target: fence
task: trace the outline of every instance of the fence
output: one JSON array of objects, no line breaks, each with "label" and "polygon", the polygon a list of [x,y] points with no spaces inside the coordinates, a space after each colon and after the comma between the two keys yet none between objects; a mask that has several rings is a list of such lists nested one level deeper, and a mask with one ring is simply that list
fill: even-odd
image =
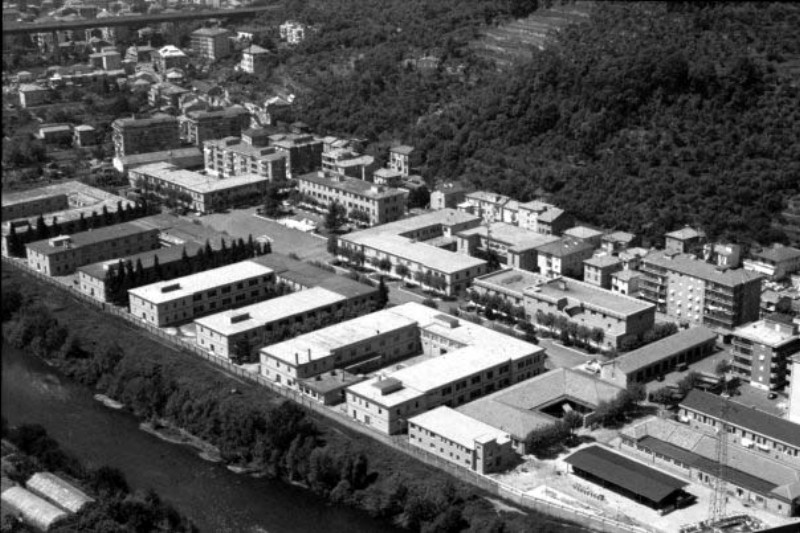
[{"label": "fence", "polygon": [[327,407],[295,390],[283,387],[263,376],[246,370],[221,358],[210,354],[196,345],[193,341],[170,334],[137,318],[124,310],[97,300],[64,283],[30,268],[26,263],[2,256],[3,261],[49,284],[65,290],[78,299],[103,310],[147,331],[156,337],[167,341],[179,348],[201,357],[230,373],[258,384],[317,413],[415,458],[425,463],[440,469],[457,478],[490,493],[525,507],[553,517],[582,524],[604,533],[612,533],[620,531],[631,533],[652,533],[658,530],[636,526],[536,497],[492,478],[464,468],[410,444],[407,440],[378,433],[349,417],[339,409]]}]

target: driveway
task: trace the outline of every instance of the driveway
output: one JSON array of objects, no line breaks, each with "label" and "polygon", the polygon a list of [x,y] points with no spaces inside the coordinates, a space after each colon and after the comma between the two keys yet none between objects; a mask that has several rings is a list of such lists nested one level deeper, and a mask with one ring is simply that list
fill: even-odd
[{"label": "driveway", "polygon": [[599,356],[593,356],[556,344],[552,339],[540,338],[538,342],[539,346],[545,348],[548,360],[547,365],[548,369],[561,368],[572,368],[585,363]]}]

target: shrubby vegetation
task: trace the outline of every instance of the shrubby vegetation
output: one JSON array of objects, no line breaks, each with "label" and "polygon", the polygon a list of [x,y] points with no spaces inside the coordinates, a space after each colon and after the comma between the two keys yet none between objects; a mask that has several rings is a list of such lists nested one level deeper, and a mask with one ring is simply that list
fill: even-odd
[{"label": "shrubby vegetation", "polygon": [[[432,468],[422,466],[374,442],[343,437],[343,432],[325,432],[313,422],[304,409],[291,402],[278,399],[256,405],[243,395],[232,394],[221,378],[204,379],[201,371],[187,372],[187,363],[169,355],[170,349],[157,345],[161,357],[143,357],[142,353],[108,340],[100,329],[91,329],[88,337],[80,336],[73,325],[68,329],[47,307],[32,301],[25,294],[38,286],[36,281],[22,284],[4,277],[3,336],[6,342],[49,359],[70,377],[123,403],[137,416],[150,420],[166,420],[216,445],[226,462],[252,465],[270,476],[302,484],[333,502],[360,508],[377,517],[414,531],[486,531],[523,532],[534,528],[538,531],[563,531],[568,528],[531,511],[526,514],[499,513],[473,489]],[[80,309],[79,304],[65,298],[66,305]],[[191,360],[189,369],[203,364],[199,361]],[[258,390],[259,397],[271,395],[267,390]],[[75,313],[71,312],[62,320],[73,320]],[[8,299],[8,291],[16,295]],[[102,320],[115,321],[112,316]]]},{"label": "shrubby vegetation", "polygon": [[[50,531],[57,533],[80,531],[195,532],[197,528],[169,504],[163,502],[155,491],[131,491],[123,473],[115,468],[105,466],[94,470],[85,468],[75,457],[63,451],[55,440],[49,436],[44,428],[38,425],[25,424],[11,428],[3,417],[3,439],[7,439],[17,447],[20,453],[13,453],[3,458],[9,463],[10,478],[23,485],[32,474],[42,471],[51,472],[77,482],[82,489],[90,494],[96,501],[88,504],[79,512],[58,523]],[[3,532],[26,532],[35,530],[13,520],[3,521]]]}]

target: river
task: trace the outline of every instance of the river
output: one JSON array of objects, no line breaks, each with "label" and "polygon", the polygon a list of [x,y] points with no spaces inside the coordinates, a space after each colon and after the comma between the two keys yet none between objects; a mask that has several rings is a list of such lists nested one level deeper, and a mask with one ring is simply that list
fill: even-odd
[{"label": "river", "polygon": [[232,533],[361,532],[365,533],[395,531],[391,527],[353,509],[328,505],[325,501],[302,489],[276,481],[235,474],[220,464],[210,463],[200,458],[195,450],[163,441],[139,429],[138,420],[129,413],[110,409],[97,402],[86,388],[71,382],[43,362],[2,343],[2,414],[11,424],[34,423],[42,425],[65,450],[75,455],[87,466],[95,468],[104,465],[114,466],[124,472],[131,486],[137,489],[153,488],[163,498],[192,520],[203,532]]}]

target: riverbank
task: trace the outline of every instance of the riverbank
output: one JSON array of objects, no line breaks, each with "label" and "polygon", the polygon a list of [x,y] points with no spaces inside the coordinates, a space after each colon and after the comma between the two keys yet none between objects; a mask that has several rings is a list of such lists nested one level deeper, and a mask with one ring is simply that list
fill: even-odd
[{"label": "riverbank", "polygon": [[192,434],[181,428],[175,426],[168,421],[163,419],[159,419],[154,422],[141,422],[139,426],[144,431],[172,444],[186,445],[199,451],[199,457],[207,461],[215,463],[223,462],[219,448],[208,442]]},{"label": "riverbank", "polygon": [[[308,413],[297,407],[285,408],[285,399],[257,385],[234,380],[207,362],[151,337],[120,318],[103,313],[61,290],[4,264],[2,282],[22,286],[28,298],[45,304],[56,321],[78,339],[84,352],[78,359],[64,359],[64,371],[85,384],[95,384],[106,394],[148,419],[155,413],[218,447],[224,462],[251,469],[254,462],[260,462],[269,476],[308,484],[313,491],[337,503],[356,507],[414,530],[449,516],[475,524],[488,524],[499,519],[505,524],[547,525],[539,531],[582,531],[529,510],[523,515],[500,512],[484,498],[481,492],[437,469],[384,446],[328,419]],[[427,503],[410,516],[408,505],[416,505],[419,500]],[[235,387],[239,394],[226,394]],[[340,478],[340,472],[347,472],[348,478]],[[320,477],[320,470],[330,473]],[[433,501],[428,494],[438,494]]]}]

